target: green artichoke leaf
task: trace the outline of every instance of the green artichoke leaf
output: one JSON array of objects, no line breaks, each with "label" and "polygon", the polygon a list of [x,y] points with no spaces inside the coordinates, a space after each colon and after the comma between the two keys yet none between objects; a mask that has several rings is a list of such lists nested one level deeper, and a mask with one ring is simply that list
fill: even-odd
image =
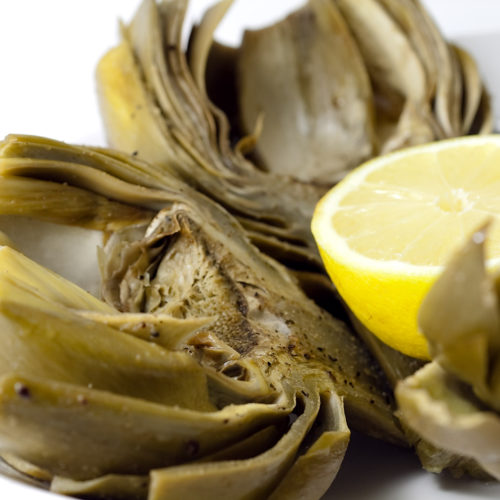
[{"label": "green artichoke leaf", "polygon": [[[69,284],[58,286],[63,280],[20,255],[9,247],[1,247],[0,252],[2,263],[0,278],[1,341],[4,348],[0,355],[0,374],[4,375],[14,371],[36,377],[74,383],[159,402],[204,410],[210,410],[214,408],[209,399],[206,377],[197,363],[187,353],[165,350],[158,346],[133,337],[101,323],[92,321],[79,315],[70,307],[71,303],[86,303],[89,307],[98,300]],[[33,276],[24,281],[22,275],[33,270]],[[99,306],[94,309],[100,313],[105,307]],[[56,300],[58,294],[64,295],[61,301]],[[74,295],[64,296],[66,290]]]},{"label": "green artichoke leaf", "polygon": [[213,453],[275,422],[284,422],[293,402],[279,398],[272,404],[251,403],[247,405],[229,406],[219,411],[204,412],[163,405],[92,388],[12,374],[2,377],[0,384],[0,440],[2,449],[53,474],[77,480],[95,479],[108,474],[147,474],[152,468],[165,467],[194,460]]},{"label": "green artichoke leaf", "polygon": [[148,496],[149,479],[147,475],[129,475],[109,474],[98,478],[80,481],[59,476],[55,476],[52,481],[50,488],[52,492],[69,496],[76,496],[95,499],[106,500],[111,498],[114,500],[146,500]]},{"label": "green artichoke leaf", "polygon": [[152,213],[142,208],[113,201],[100,195],[81,189],[55,182],[45,181],[14,176],[5,176],[0,178],[0,215],[28,216],[35,217],[45,221],[78,226],[88,229],[103,231],[113,231],[130,225],[144,223],[151,219]]},{"label": "green artichoke leaf", "polygon": [[[307,392],[299,397],[304,408],[277,444],[264,453],[250,459],[206,464],[185,465],[167,469],[152,471],[150,499],[162,499],[167,493],[174,498],[188,497],[195,498],[201,496],[208,499],[230,499],[261,498],[265,496],[271,498],[296,498],[286,496],[294,480],[285,474],[293,462],[299,446],[310,430],[321,407],[321,399],[316,392]],[[325,400],[336,408],[330,408],[336,417],[326,419],[325,432],[321,432],[320,437],[313,443],[308,452],[295,462],[296,471],[306,478],[314,460],[314,454],[323,452],[323,456],[330,454],[343,457],[349,436],[345,423],[338,420],[340,401],[337,396],[334,402]],[[338,459],[330,462],[329,475],[317,479],[319,484],[315,487],[310,485],[310,490],[306,490],[308,498],[319,498],[327,489],[339,465]],[[312,391],[318,390],[314,382],[311,387]],[[224,488],[219,487],[222,481]]]}]

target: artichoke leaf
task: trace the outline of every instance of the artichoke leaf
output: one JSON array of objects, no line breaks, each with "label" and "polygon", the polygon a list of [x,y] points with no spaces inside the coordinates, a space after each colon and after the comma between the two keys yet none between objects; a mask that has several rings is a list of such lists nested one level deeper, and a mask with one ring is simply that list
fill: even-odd
[{"label": "artichoke leaf", "polygon": [[462,92],[462,80],[460,74],[460,69],[459,62],[452,48],[442,37],[437,26],[435,24],[428,13],[419,0],[414,2],[417,9],[421,11],[422,27],[427,30],[433,41],[433,50],[434,56],[438,70],[434,105],[435,115],[438,122],[446,135],[450,137],[461,135],[462,123],[461,118]]},{"label": "artichoke leaf", "polygon": [[53,182],[14,176],[0,177],[0,215],[15,215],[35,217],[45,221],[77,226],[88,229],[103,231],[112,231],[131,225],[146,222],[151,219],[151,211],[110,200],[100,195],[75,187]]},{"label": "artichoke leaf", "polygon": [[462,250],[454,256],[443,273],[431,289],[422,304],[419,314],[419,326],[428,340],[431,356],[445,369],[464,382],[470,384],[479,398],[498,411],[500,407],[500,386],[498,382],[499,365],[497,361],[500,350],[500,318],[497,293],[493,279],[486,270],[484,256],[485,228],[475,233]]},{"label": "artichoke leaf", "polygon": [[136,313],[104,314],[100,312],[88,311],[76,311],[79,315],[93,321],[101,323],[133,336],[159,345],[165,348],[173,350],[178,350],[187,344],[197,331],[210,324],[215,319],[209,317],[205,318],[201,317],[197,318],[181,319],[167,315],[157,314],[159,315]]},{"label": "artichoke leaf", "polygon": [[[2,264],[11,264],[2,268],[0,275],[0,310],[1,334],[3,349],[0,356],[0,371],[2,375],[15,370],[32,376],[91,386],[102,389],[164,403],[209,410],[214,408],[209,400],[206,377],[197,363],[186,353],[169,351],[122,333],[105,325],[81,317],[70,308],[68,302],[84,302],[89,306],[99,301],[69,283],[58,286],[64,280],[18,254],[8,247],[1,247]],[[67,289],[74,294],[57,301],[57,295],[63,295]],[[26,270],[33,270],[33,277],[22,280]],[[100,306],[95,310],[102,311],[106,307]]]},{"label": "artichoke leaf", "polygon": [[[350,433],[342,413],[338,411],[342,404],[340,399],[333,393],[321,394],[320,415],[315,423],[316,428],[312,434],[316,436],[316,440],[312,439],[312,443],[305,453],[301,454],[269,498],[274,500],[283,499],[288,500],[306,498],[320,498],[326,492],[339,469],[349,441]],[[325,455],[330,458],[325,461]]]},{"label": "artichoke leaf", "polygon": [[281,22],[262,30],[245,32],[237,63],[237,74],[240,117],[244,133],[251,133],[259,115],[263,114],[263,128],[257,144],[257,152],[267,170],[284,175],[291,175],[301,180],[332,185],[348,170],[375,154],[375,141],[373,99],[369,78],[357,47],[333,1],[313,0]]},{"label": "artichoke leaf", "polygon": [[432,99],[436,90],[437,76],[439,69],[434,52],[434,46],[433,39],[420,10],[414,0],[378,0],[403,31],[417,55],[425,70],[428,92],[427,100]]},{"label": "artichoke leaf", "polygon": [[98,478],[80,481],[60,476],[55,476],[51,483],[50,490],[55,493],[70,496],[81,497],[105,500],[112,498],[114,500],[146,500],[148,495],[149,480],[148,476],[109,474]]},{"label": "artichoke leaf", "polygon": [[396,396],[402,417],[408,425],[433,444],[461,455],[467,456],[476,460],[484,470],[497,479],[500,479],[500,419],[497,413],[486,410],[471,393],[469,387],[447,372],[436,361],[427,365],[399,384],[396,389]]},{"label": "artichoke leaf", "polygon": [[478,67],[473,57],[467,51],[457,46],[453,45],[451,46],[457,57],[460,64],[463,81],[464,102],[464,108],[462,112],[462,133],[466,134],[470,133],[471,128],[481,102],[481,98],[483,86],[481,80]]},{"label": "artichoke leaf", "polygon": [[79,480],[94,479],[107,474],[147,474],[150,469],[190,461],[221,449],[273,422],[283,421],[292,403],[282,398],[269,405],[254,403],[207,413],[162,405],[86,387],[11,374],[3,377],[0,383],[0,440],[2,449],[42,468],[52,474]]},{"label": "artichoke leaf", "polygon": [[377,118],[381,122],[383,134],[380,138],[382,151],[389,151],[388,143],[401,143],[395,140],[393,135],[399,135],[398,128],[400,117],[411,123],[418,129],[428,129],[428,135],[432,137],[432,126],[429,125],[430,115],[429,97],[432,92],[432,83],[428,80],[424,66],[407,35],[381,3],[376,0],[363,0],[356,2],[345,0],[335,0],[336,4],[345,18],[349,27],[357,41],[373,85],[377,107]]},{"label": "artichoke leaf", "polygon": [[120,152],[100,147],[81,146],[77,147],[63,142],[43,137],[29,135],[9,134],[0,144],[0,155],[2,159],[13,158],[11,159],[49,160],[59,164],[80,165],[84,167],[89,167],[104,172],[130,184],[152,188],[169,188],[174,180],[169,178],[169,184],[164,185],[165,177],[148,163],[140,162],[135,155],[126,155]]},{"label": "artichoke leaf", "polygon": [[[207,499],[216,499],[261,498],[268,495],[273,498],[271,494],[291,465],[302,441],[313,424],[322,404],[313,383],[309,392],[301,396],[303,411],[276,445],[254,458],[209,464],[182,465],[174,468],[152,471],[150,499],[159,499],[168,493],[171,498],[196,497],[202,496]],[[338,399],[336,409],[332,409],[335,415],[329,422],[328,431],[321,434],[317,442],[312,445],[310,451],[315,447],[334,448],[342,458],[344,453],[349,433],[342,424],[343,420],[338,420],[341,404]],[[336,471],[330,471],[328,476],[320,480],[321,486],[315,491],[308,491],[308,498],[319,498],[324,492],[323,487],[325,482],[329,485]],[[283,490],[277,489],[275,498],[284,498],[286,485]],[[307,465],[300,464],[298,467],[306,477]],[[336,434],[337,440],[324,437],[329,433]],[[222,481],[224,485],[223,491],[220,487]],[[328,447],[324,441],[329,441]],[[305,461],[310,463],[309,457]]]}]

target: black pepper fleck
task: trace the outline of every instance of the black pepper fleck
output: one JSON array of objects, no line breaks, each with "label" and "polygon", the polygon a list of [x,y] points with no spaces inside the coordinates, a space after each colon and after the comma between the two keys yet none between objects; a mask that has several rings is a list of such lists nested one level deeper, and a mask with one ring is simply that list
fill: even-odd
[{"label": "black pepper fleck", "polygon": [[14,391],[15,389],[16,394],[23,398],[30,398],[31,394],[29,389],[27,386],[20,382],[16,382],[14,386]]},{"label": "black pepper fleck", "polygon": [[186,454],[190,457],[195,457],[199,452],[199,446],[200,448],[199,442],[194,440],[191,440],[186,443],[185,451],[186,449]]}]

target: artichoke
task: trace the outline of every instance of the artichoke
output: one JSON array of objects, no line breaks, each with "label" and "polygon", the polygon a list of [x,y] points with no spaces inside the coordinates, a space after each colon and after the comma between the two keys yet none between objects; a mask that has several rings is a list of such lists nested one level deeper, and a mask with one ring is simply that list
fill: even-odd
[{"label": "artichoke", "polygon": [[261,131],[256,147],[256,158],[270,173],[291,175],[303,181],[331,185],[364,160],[379,153],[434,140],[474,133],[486,133],[492,131],[492,117],[488,97],[474,61],[465,51],[446,42],[418,0],[310,0],[304,7],[279,23],[261,30],[245,32],[241,47],[230,52],[219,45],[213,47],[207,70],[210,95],[233,119],[233,126],[241,129],[241,134],[250,134],[261,117]]},{"label": "artichoke", "polygon": [[428,340],[433,361],[399,384],[396,393],[402,418],[413,429],[434,445],[471,459],[496,479],[500,479],[500,450],[498,439],[500,424],[498,413],[500,407],[499,370],[498,355],[500,332],[498,277],[492,275],[486,270],[484,255],[485,230],[479,230],[458,255],[454,257],[443,274],[435,284],[424,301],[419,316],[420,325]]},{"label": "artichoke", "polygon": [[216,21],[227,8],[230,2],[223,2],[207,15],[208,20],[198,34],[192,61],[196,67],[192,70],[181,47],[181,33],[187,0],[180,0],[158,3],[152,0],[146,0],[141,5],[130,25],[122,28],[122,42],[103,57],[97,68],[97,80],[102,114],[110,146],[157,165],[159,171],[181,179],[218,202],[238,218],[253,242],[267,253],[295,269],[319,271],[322,267],[309,227],[310,216],[324,189],[286,176],[267,174],[245,159],[238,148],[233,149],[229,141],[229,124],[225,115],[213,106],[205,94],[203,82],[195,79],[196,75],[202,74]]},{"label": "artichoke", "polygon": [[[50,478],[53,491],[120,498],[176,498],[182,494],[190,498],[264,498],[320,498],[336,475],[349,439],[343,405],[353,427],[401,444],[404,438],[393,415],[385,380],[364,345],[343,321],[334,318],[306,297],[293,273],[251,245],[241,225],[226,210],[178,179],[164,173],[157,179],[157,168],[128,155],[100,148],[76,147],[46,139],[10,135],[0,147],[2,182],[15,182],[42,202],[50,192],[51,202],[42,212],[40,205],[22,212],[56,222],[103,229],[107,239],[99,255],[104,303],[6,246],[0,250],[0,299],[3,353],[0,360],[0,444],[7,461],[26,473],[38,467]],[[100,213],[89,202],[71,219],[58,201],[67,199],[68,192],[75,193],[76,199],[106,200],[110,207],[126,207],[135,217],[123,219],[114,209]],[[1,204],[1,214],[17,214],[17,204]]]},{"label": "artichoke", "polygon": [[[97,76],[101,110],[112,149],[76,146],[38,137],[10,135],[0,146],[0,216],[24,216],[103,233],[103,244],[98,253],[103,302],[17,252],[8,237],[0,234],[0,346],[0,452],[4,461],[22,473],[50,484],[51,490],[84,497],[162,500],[169,498],[320,498],[336,475],[350,438],[345,415],[352,427],[401,445],[417,442],[427,459],[439,452],[436,470],[445,466],[469,467],[465,454],[493,474],[496,466],[420,434],[451,452],[440,451],[407,429],[416,425],[403,413],[403,429],[394,414],[391,387],[421,366],[381,345],[352,318],[356,335],[324,273],[309,227],[313,207],[326,188],[365,158],[402,145],[459,134],[488,131],[491,126],[490,104],[473,60],[463,50],[445,43],[418,2],[314,0],[275,26],[246,36],[240,49],[230,49],[213,42],[213,32],[232,2],[224,0],[212,8],[191,34],[188,51],[182,50],[181,35],[187,0],[144,0],[131,23],[122,27],[122,41],[99,61]],[[483,373],[465,380],[488,405],[497,397]],[[406,59],[410,72],[394,63]],[[228,104],[219,94],[233,97]]]}]

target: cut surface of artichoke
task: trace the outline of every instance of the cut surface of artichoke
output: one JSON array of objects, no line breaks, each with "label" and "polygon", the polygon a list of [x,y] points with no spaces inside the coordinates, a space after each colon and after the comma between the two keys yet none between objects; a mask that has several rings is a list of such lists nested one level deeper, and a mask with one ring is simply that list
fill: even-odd
[{"label": "cut surface of artichoke", "polygon": [[[220,494],[220,477],[239,486],[241,477],[265,477],[260,484],[249,480],[235,499],[244,495],[285,497],[297,488],[297,478],[309,478],[300,491],[306,498],[319,498],[334,479],[349,439],[342,401],[352,425],[389,440],[403,442],[402,434],[393,416],[385,383],[368,351],[347,325],[319,308],[304,294],[294,276],[284,267],[252,246],[241,226],[226,210],[174,177],[166,176],[155,186],[154,168],[132,157],[103,149],[80,148],[42,139],[12,136],[3,146],[0,162],[4,177],[15,176],[22,182],[36,178],[41,194],[46,183],[95,191],[116,203],[139,206],[152,215],[162,205],[149,224],[135,224],[109,233],[99,257],[107,305],[5,246],[0,252],[4,272],[0,272],[3,334],[10,348],[0,360],[2,371],[0,438],[2,450],[55,475],[54,490],[98,496],[114,490],[118,498],[129,483],[135,495],[143,495],[141,478],[150,474],[149,498],[170,498],[165,491],[178,491],[195,498],[213,476],[213,498]],[[129,195],[132,177],[145,168],[147,185],[139,189],[135,198]],[[309,479],[315,470],[322,470],[322,481]],[[74,455],[74,446],[88,447],[88,452]],[[94,186],[92,179],[106,180]],[[79,176],[72,174],[80,164]]]}]

